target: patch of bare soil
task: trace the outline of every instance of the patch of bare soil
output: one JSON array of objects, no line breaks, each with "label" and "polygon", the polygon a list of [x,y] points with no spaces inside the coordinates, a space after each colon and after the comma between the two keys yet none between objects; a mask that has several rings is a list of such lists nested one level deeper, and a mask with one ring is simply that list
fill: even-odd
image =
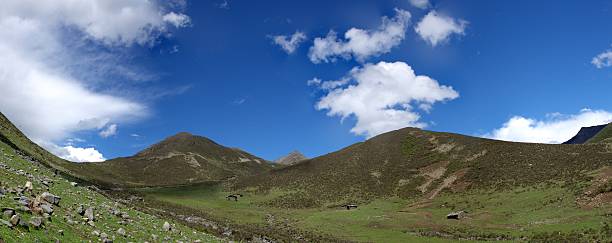
[{"label": "patch of bare soil", "polygon": [[584,191],[583,195],[576,200],[577,204],[581,207],[587,209],[597,208],[608,204],[612,203],[612,192],[610,186],[612,182],[612,167],[606,166],[596,171],[590,186]]},{"label": "patch of bare soil", "polygon": [[459,179],[464,176],[468,169],[466,168],[465,168],[454,173],[445,178],[441,184],[435,189],[426,195],[426,198],[430,200],[435,198],[439,193],[441,191],[446,188],[447,188],[453,184],[457,179]]},{"label": "patch of bare soil", "polygon": [[420,173],[419,175],[424,177],[425,178],[425,182],[416,188],[419,190],[423,193],[427,192],[428,188],[431,184],[434,181],[442,177],[445,173],[447,168],[446,168],[450,162],[448,161],[444,161],[436,163],[435,163],[425,167],[419,169]]}]

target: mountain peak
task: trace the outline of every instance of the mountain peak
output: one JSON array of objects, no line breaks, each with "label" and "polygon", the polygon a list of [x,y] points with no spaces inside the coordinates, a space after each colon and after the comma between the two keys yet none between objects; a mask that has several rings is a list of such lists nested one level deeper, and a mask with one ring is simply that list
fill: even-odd
[{"label": "mountain peak", "polygon": [[296,150],[295,150],[284,156],[274,161],[278,164],[285,165],[289,165],[297,163],[304,160],[309,159],[300,152]]}]

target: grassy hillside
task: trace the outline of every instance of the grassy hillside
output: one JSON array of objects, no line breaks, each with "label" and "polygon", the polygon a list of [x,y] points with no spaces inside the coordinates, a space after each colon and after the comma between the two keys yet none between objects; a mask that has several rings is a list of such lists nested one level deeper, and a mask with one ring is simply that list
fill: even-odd
[{"label": "grassy hillside", "polygon": [[[170,220],[166,220],[137,211],[123,203],[112,200],[87,187],[80,184],[73,186],[67,178],[55,174],[54,170],[39,162],[43,158],[54,163],[69,163],[55,158],[30,142],[19,133],[12,133],[6,134],[4,129],[2,133],[4,139],[0,143],[0,207],[2,211],[0,217],[0,242],[99,242],[105,239],[117,242],[142,242],[177,241],[192,242],[198,240],[206,242],[216,242],[221,241],[210,235],[199,232]],[[50,193],[61,198],[57,204],[53,204],[44,200],[43,193]],[[85,209],[91,208],[95,219],[89,220],[86,213],[81,216],[78,209],[81,205]],[[18,215],[19,221],[15,220],[16,225],[11,224],[12,214]],[[166,221],[172,226],[172,230],[164,230],[163,226]],[[27,189],[27,181],[32,184],[31,190]],[[6,142],[7,134],[13,139]],[[51,208],[52,212],[42,210]],[[4,122],[3,129],[7,128]]]},{"label": "grassy hillside", "polygon": [[265,172],[271,168],[268,162],[241,150],[222,146],[207,138],[184,133],[179,133],[130,157],[119,158],[99,163],[85,163],[76,165],[73,169],[82,175],[100,184],[112,187],[138,187],[161,186],[180,185],[230,179],[235,177],[256,175]]},{"label": "grassy hillside", "polygon": [[[281,239],[296,240],[305,235],[321,235],[342,240],[369,242],[454,242],[458,240],[499,240],[547,242],[609,242],[612,237],[612,147],[608,144],[560,145],[517,143],[499,141],[408,128],[387,133],[329,154],[285,167],[276,168],[262,175],[242,178],[235,181],[217,185],[197,185],[175,188],[153,189],[135,192],[143,195],[151,205],[164,208],[175,208],[247,228],[252,232],[265,232]],[[457,211],[467,211],[460,220],[448,220],[445,215]],[[224,197],[234,193],[245,195],[236,202],[228,200]],[[358,204],[358,209],[346,210],[345,204]]]},{"label": "grassy hillside", "polygon": [[[402,198],[433,197],[443,191],[459,192],[475,189],[484,189],[495,188],[500,189],[534,185],[549,182],[560,182],[577,187],[589,181],[588,173],[606,166],[612,166],[612,149],[608,144],[564,145],[514,143],[470,137],[446,133],[429,132],[417,129],[407,128],[383,134],[361,143],[355,144],[339,151],[290,166],[273,170],[264,176],[246,178],[235,184],[235,189],[256,188],[263,191],[277,189],[300,192],[292,195],[288,195],[278,202],[292,206],[320,206],[330,202],[366,201],[382,197],[398,197]],[[299,198],[313,198],[308,202]],[[297,205],[291,205],[294,200]]]},{"label": "grassy hillside", "polygon": [[594,136],[587,141],[587,143],[602,143],[600,142],[612,143],[612,123],[610,123],[600,131]]}]

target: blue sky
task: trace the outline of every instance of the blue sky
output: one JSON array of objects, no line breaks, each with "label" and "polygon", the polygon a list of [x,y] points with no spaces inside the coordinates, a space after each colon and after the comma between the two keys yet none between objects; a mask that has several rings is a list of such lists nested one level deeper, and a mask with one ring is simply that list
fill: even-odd
[{"label": "blue sky", "polygon": [[[61,134],[54,135],[38,132],[55,128],[44,124],[55,116],[40,117],[39,122],[28,121],[24,114],[38,115],[42,113],[4,100],[0,109],[38,142],[48,146],[94,148],[108,158],[131,155],[168,136],[183,131],[208,137],[224,145],[241,148],[266,159],[275,159],[293,150],[298,150],[311,157],[331,152],[400,125],[416,125],[426,129],[517,141],[540,142],[559,142],[582,127],[612,120],[612,78],[611,55],[606,55],[612,47],[612,1],[429,1],[428,6],[416,7],[408,0],[382,1],[355,1],[226,1],[181,1],[150,6],[166,11],[140,22],[126,17],[125,25],[135,24],[133,29],[111,26],[103,32],[96,32],[90,28],[98,20],[59,27],[47,37],[60,43],[71,39],[80,46],[64,60],[74,63],[67,67],[43,63],[52,70],[61,70],[62,77],[80,84],[89,96],[100,95],[112,96],[112,101],[97,101],[88,110],[116,107],[127,107],[78,119]],[[337,33],[336,44],[346,45],[345,32],[354,27],[371,34],[384,29],[383,16],[389,27],[397,27],[402,32],[380,46],[345,46],[326,61],[313,61],[311,49],[316,38],[323,40],[331,29]],[[401,101],[381,104],[397,114],[392,125],[376,127],[384,111],[372,110],[370,100],[362,109],[357,92],[351,93],[350,86],[373,93],[367,97],[381,101],[393,96]],[[290,36],[297,31],[303,34],[291,54],[275,42],[273,36]],[[11,16],[34,19],[41,17],[25,11],[15,2],[13,8],[0,12],[0,19],[7,23]],[[439,41],[434,43],[415,30],[427,14],[438,18],[421,30]],[[322,88],[325,81],[347,81],[331,89]],[[0,82],[15,83],[22,74],[16,74]],[[157,29],[149,33],[137,32],[148,24]],[[407,67],[422,78],[406,78]],[[47,109],[70,110],[70,105],[56,105]],[[93,60],[91,65],[80,65],[83,56]],[[342,93],[348,102],[331,96],[333,92]],[[307,85],[314,77],[322,81],[319,85]],[[317,108],[322,100],[329,101],[327,108]],[[103,136],[99,133],[112,127],[117,128]],[[35,43],[20,53],[30,53]],[[81,126],[94,118],[95,125]],[[421,84],[431,88],[414,91]],[[350,132],[357,127],[366,132]],[[4,41],[7,48],[16,43]],[[133,0],[134,8],[143,4]],[[327,115],[332,110],[340,115]],[[400,72],[387,75],[388,70]],[[77,11],[66,6],[68,12]]]}]

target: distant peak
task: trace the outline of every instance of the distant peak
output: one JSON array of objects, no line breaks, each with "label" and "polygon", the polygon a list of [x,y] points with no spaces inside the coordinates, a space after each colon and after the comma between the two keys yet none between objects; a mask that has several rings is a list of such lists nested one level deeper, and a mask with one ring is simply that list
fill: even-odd
[{"label": "distant peak", "polygon": [[309,159],[297,150],[293,150],[293,151],[286,155],[274,161],[277,162],[275,163],[287,165],[294,164],[301,161]]}]

